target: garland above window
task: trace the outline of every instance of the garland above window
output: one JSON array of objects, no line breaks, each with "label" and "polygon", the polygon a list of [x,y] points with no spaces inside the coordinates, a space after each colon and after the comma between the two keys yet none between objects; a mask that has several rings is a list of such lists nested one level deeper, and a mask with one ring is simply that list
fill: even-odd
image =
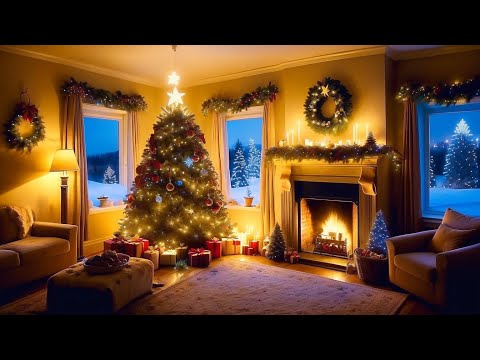
[{"label": "garland above window", "polygon": [[235,113],[245,110],[252,106],[262,105],[267,101],[274,101],[278,92],[279,92],[278,87],[270,83],[265,87],[259,87],[254,91],[244,94],[239,99],[223,98],[212,98],[205,100],[202,104],[202,113],[206,116],[209,110],[212,110],[216,112],[225,112],[229,111]]},{"label": "garland above window", "polygon": [[430,103],[432,102],[441,105],[451,105],[456,103],[461,100],[468,102],[473,98],[480,95],[480,76],[477,76],[472,79],[467,80],[463,82],[456,82],[452,85],[446,83],[434,85],[424,85],[416,83],[407,84],[402,86],[396,96],[397,100],[401,101],[405,101],[409,98],[415,101],[420,101]]},{"label": "garland above window", "polygon": [[122,94],[119,90],[114,93],[107,90],[101,89],[96,89],[90,86],[85,82],[77,82],[72,78],[64,84],[61,89],[62,94],[69,95],[78,95],[86,102],[112,108],[129,111],[146,111],[147,105],[142,95],[128,95]]}]

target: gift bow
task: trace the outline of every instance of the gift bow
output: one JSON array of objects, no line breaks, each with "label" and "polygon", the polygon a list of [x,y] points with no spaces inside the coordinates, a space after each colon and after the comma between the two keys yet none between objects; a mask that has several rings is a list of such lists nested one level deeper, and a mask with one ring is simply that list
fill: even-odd
[{"label": "gift bow", "polygon": [[293,251],[291,255],[292,256],[298,256],[298,254],[299,256],[298,251]]},{"label": "gift bow", "polygon": [[197,249],[193,248],[189,249],[189,252],[198,253],[196,254],[201,254],[206,250],[203,247],[201,248],[195,248]]},{"label": "gift bow", "polygon": [[222,242],[217,238],[215,237],[211,239],[211,241],[216,242]]}]

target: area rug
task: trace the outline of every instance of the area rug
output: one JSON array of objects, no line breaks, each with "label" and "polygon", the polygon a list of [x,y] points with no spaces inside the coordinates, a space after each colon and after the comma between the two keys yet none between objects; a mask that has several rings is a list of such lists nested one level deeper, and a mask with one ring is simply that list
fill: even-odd
[{"label": "area rug", "polygon": [[[153,294],[134,302],[122,310],[121,314],[158,315],[330,315],[384,315],[395,314],[406,299],[407,295],[363,285],[342,282],[303,272],[271,266],[234,260],[224,260],[164,290],[158,290]],[[0,308],[0,314],[28,314],[45,312],[45,290]]]}]

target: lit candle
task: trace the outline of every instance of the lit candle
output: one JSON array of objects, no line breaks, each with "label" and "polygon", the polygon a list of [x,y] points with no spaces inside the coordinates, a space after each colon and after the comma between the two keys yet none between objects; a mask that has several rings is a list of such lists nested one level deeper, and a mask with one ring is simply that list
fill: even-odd
[{"label": "lit candle", "polygon": [[350,146],[351,145],[351,141],[350,140],[346,140],[346,145]]},{"label": "lit candle", "polygon": [[298,145],[300,145],[301,144],[300,139],[300,121],[297,121],[297,135]]}]

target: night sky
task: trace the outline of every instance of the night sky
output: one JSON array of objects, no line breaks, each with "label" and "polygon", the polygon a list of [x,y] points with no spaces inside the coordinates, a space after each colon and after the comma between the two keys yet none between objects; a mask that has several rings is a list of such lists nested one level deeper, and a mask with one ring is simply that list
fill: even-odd
[{"label": "night sky", "polygon": [[251,118],[251,119],[227,121],[228,144],[229,148],[233,149],[238,138],[242,144],[242,145],[247,146],[250,138],[254,139],[255,144],[261,144],[262,138],[262,118]]},{"label": "night sky", "polygon": [[433,144],[448,140],[450,141],[458,122],[463,118],[468,125],[474,140],[480,137],[480,111],[466,111],[462,112],[450,113],[430,114],[430,143]]},{"label": "night sky", "polygon": [[84,117],[84,125],[86,149],[87,156],[111,152],[119,150],[118,137],[119,125],[118,121],[102,119],[90,118]]}]

